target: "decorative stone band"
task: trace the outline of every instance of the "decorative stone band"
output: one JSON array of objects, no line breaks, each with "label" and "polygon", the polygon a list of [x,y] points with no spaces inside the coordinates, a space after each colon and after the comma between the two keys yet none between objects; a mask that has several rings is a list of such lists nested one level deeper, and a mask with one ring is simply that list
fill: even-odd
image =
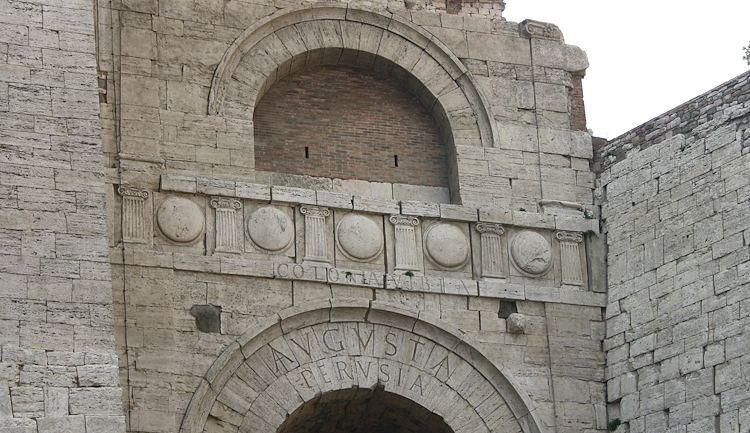
[{"label": "decorative stone band", "polygon": [[302,205],[299,210],[305,217],[305,261],[324,262],[328,262],[327,251],[326,219],[330,214],[330,209],[327,208]]},{"label": "decorative stone band", "polygon": [[117,193],[124,197],[138,197],[144,199],[149,198],[149,191],[143,188],[123,185],[118,187]]},{"label": "decorative stone band", "polygon": [[548,39],[562,42],[562,33],[558,27],[553,24],[532,20],[526,20],[521,23],[522,34],[527,37]]},{"label": "decorative stone band", "polygon": [[152,233],[149,222],[150,218],[150,213],[146,207],[145,202],[149,195],[149,191],[143,188],[127,186],[124,185],[117,188],[117,193],[123,197],[122,212],[122,232],[123,242],[147,244]]},{"label": "decorative stone band", "polygon": [[220,197],[215,197],[210,200],[209,204],[215,211],[216,222],[215,231],[215,251],[221,252],[240,253],[239,242],[239,235],[242,229],[238,227],[237,213],[242,207],[241,202],[236,199]]},{"label": "decorative stone band", "polygon": [[241,209],[242,205],[240,201],[236,199],[221,197],[214,197],[209,202],[211,207],[215,209],[224,209],[237,210]]},{"label": "decorative stone band", "polygon": [[583,235],[580,233],[560,231],[556,233],[556,237],[560,243],[561,251],[562,279],[563,284],[567,284],[579,286],[583,286],[582,268],[580,254],[579,245],[583,240]]},{"label": "decorative stone band", "polygon": [[480,239],[481,251],[481,277],[504,278],[503,264],[504,260],[502,251],[501,236],[506,232],[501,224],[485,223],[478,223],[475,228],[481,235]]},{"label": "decorative stone band", "polygon": [[396,246],[395,265],[395,270],[414,271],[419,270],[419,267],[415,227],[419,225],[419,219],[413,216],[399,215],[392,215],[389,219],[391,223],[395,225],[395,242]]}]

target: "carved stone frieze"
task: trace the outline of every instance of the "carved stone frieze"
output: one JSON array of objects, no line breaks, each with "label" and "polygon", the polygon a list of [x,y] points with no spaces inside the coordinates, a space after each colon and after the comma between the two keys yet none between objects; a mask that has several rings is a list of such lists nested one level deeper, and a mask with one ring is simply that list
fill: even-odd
[{"label": "carved stone frieze", "polygon": [[361,262],[367,262],[377,257],[382,252],[384,243],[382,228],[380,227],[368,217],[361,215],[348,215],[341,220],[337,226],[336,233],[336,241],[340,251],[350,260]]},{"label": "carved stone frieze", "polygon": [[478,223],[475,228],[481,235],[480,239],[481,253],[481,277],[487,277],[504,278],[505,276],[503,269],[503,249],[501,239],[505,232],[503,225],[492,223]]},{"label": "carved stone frieze", "polygon": [[328,262],[327,249],[326,219],[330,214],[330,209],[322,207],[302,205],[299,210],[305,216],[305,253],[304,260],[316,262]]},{"label": "carved stone frieze", "polygon": [[540,276],[549,270],[552,262],[552,253],[550,244],[545,237],[538,233],[524,229],[513,238],[510,249],[511,258],[518,269],[529,276]]},{"label": "carved stone frieze", "polygon": [[562,33],[558,27],[554,24],[531,20],[526,20],[521,23],[521,29],[523,36],[527,37],[548,39],[562,42],[563,38]]},{"label": "carved stone frieze", "polygon": [[395,270],[402,270],[406,271],[419,270],[419,262],[418,257],[415,227],[419,225],[419,218],[413,216],[399,215],[393,215],[388,219],[395,227]]},{"label": "carved stone frieze", "polygon": [[156,220],[160,230],[169,240],[179,243],[188,243],[197,239],[203,232],[205,225],[205,218],[201,209],[195,202],[186,198],[178,197],[169,197],[162,202],[157,210],[157,215]]},{"label": "carved stone frieze", "polygon": [[239,233],[242,231],[238,228],[237,213],[242,207],[241,203],[238,199],[219,197],[213,197],[208,204],[215,210],[216,221],[215,226],[215,251],[224,252],[239,253]]},{"label": "carved stone frieze", "polygon": [[583,285],[583,277],[582,268],[579,245],[583,240],[583,233],[574,232],[560,231],[556,233],[556,238],[560,243],[562,271],[562,280],[563,284],[567,284],[581,286]]},{"label": "carved stone frieze", "polygon": [[248,236],[252,242],[262,249],[268,252],[278,252],[283,250],[290,246],[295,236],[294,225],[288,215],[279,209],[271,206],[266,206],[257,209],[249,215],[246,221],[246,228]]},{"label": "carved stone frieze", "polygon": [[429,227],[426,232],[424,244],[427,257],[436,265],[440,268],[446,270],[455,270],[465,266],[470,257],[470,246],[468,238],[462,230],[454,225],[443,223],[438,223]]},{"label": "carved stone frieze", "polygon": [[148,243],[151,234],[150,213],[147,216],[146,201],[150,194],[149,191],[143,188],[122,185],[118,187],[117,192],[123,198],[122,217],[122,236],[124,242],[133,243]]}]

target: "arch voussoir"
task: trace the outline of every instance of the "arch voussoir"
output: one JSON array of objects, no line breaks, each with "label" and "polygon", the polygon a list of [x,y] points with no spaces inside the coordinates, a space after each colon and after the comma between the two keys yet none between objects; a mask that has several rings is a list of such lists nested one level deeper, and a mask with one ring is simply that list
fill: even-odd
[{"label": "arch voussoir", "polygon": [[375,301],[359,300],[325,300],[311,305],[284,310],[260,322],[227,347],[203,378],[189,406],[180,431],[184,433],[197,433],[212,425],[230,425],[248,432],[272,432],[279,428],[290,415],[306,403],[333,392],[348,389],[374,389],[382,386],[385,392],[401,396],[440,416],[454,432],[541,431],[533,407],[516,383],[457,330],[427,314]]},{"label": "arch voussoir", "polygon": [[[389,76],[394,64],[405,71],[416,79],[433,98],[418,95],[419,99],[427,102],[429,110],[434,103],[441,104],[443,96],[457,89],[465,95],[463,105],[473,112],[469,121],[476,123],[477,128],[464,128],[454,131],[451,127],[462,122],[453,118],[461,111],[452,106],[443,109],[448,121],[442,122],[445,139],[449,144],[456,143],[493,146],[497,137],[490,106],[467,69],[445,45],[428,32],[398,16],[339,5],[314,5],[277,12],[255,24],[236,39],[225,54],[216,70],[209,95],[208,114],[224,113],[236,116],[252,114],[259,99],[277,80],[305,66],[342,64],[371,69]],[[247,87],[254,89],[247,94]],[[481,138],[475,140],[477,132]]]}]

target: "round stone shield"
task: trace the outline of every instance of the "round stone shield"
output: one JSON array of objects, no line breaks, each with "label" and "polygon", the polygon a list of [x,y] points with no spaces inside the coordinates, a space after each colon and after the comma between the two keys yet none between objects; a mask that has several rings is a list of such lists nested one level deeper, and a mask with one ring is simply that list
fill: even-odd
[{"label": "round stone shield", "polygon": [[465,265],[469,258],[470,245],[466,234],[459,228],[450,224],[439,223],[430,227],[427,231],[425,237],[425,249],[429,258],[438,266],[448,270],[454,270]]},{"label": "round stone shield", "polygon": [[282,250],[289,246],[294,238],[294,227],[292,222],[288,215],[279,209],[269,206],[256,209],[248,218],[246,224],[248,234],[252,241],[261,248],[268,251],[274,252]]},{"label": "round stone shield", "polygon": [[538,233],[526,230],[517,234],[513,239],[510,250],[514,264],[522,271],[532,275],[538,275],[542,274],[548,270],[551,264],[552,257],[550,244],[545,237]]},{"label": "round stone shield", "polygon": [[163,201],[157,210],[156,218],[158,226],[161,231],[169,240],[180,243],[187,243],[195,240],[202,234],[204,227],[205,219],[200,207],[194,202],[188,199],[180,197],[170,197]]},{"label": "round stone shield", "polygon": [[383,248],[383,236],[382,229],[374,222],[371,219],[361,215],[348,215],[341,220],[337,227],[336,236],[338,245],[342,253],[348,258],[355,261],[370,261],[379,255]]}]

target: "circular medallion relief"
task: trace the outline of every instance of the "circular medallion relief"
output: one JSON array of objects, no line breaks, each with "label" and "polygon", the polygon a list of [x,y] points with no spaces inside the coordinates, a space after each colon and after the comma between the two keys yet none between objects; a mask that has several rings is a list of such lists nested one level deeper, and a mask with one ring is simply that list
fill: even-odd
[{"label": "circular medallion relief", "polygon": [[432,226],[428,229],[425,238],[425,248],[429,258],[436,264],[447,269],[455,269],[466,264],[469,258],[470,246],[466,234],[460,229],[453,225],[440,223]]},{"label": "circular medallion relief", "polygon": [[551,248],[549,243],[546,238],[539,234],[531,231],[522,231],[515,236],[510,249],[513,260],[519,269],[533,275],[538,275],[543,273],[549,269],[551,262]]},{"label": "circular medallion relief", "polygon": [[372,259],[379,255],[383,247],[383,236],[382,229],[374,222],[371,219],[361,215],[348,215],[337,225],[337,241],[341,250],[347,257],[356,261],[367,261]]},{"label": "circular medallion relief", "polygon": [[179,197],[170,197],[163,201],[158,208],[156,217],[158,226],[162,233],[169,239],[175,242],[184,243],[190,242],[198,238],[204,230],[204,216],[199,206],[194,202],[188,199]]},{"label": "circular medallion relief", "polygon": [[246,224],[248,235],[256,245],[268,251],[279,251],[286,248],[291,243],[294,238],[294,227],[291,220],[287,214],[276,208],[267,206],[257,209],[249,216]]}]

